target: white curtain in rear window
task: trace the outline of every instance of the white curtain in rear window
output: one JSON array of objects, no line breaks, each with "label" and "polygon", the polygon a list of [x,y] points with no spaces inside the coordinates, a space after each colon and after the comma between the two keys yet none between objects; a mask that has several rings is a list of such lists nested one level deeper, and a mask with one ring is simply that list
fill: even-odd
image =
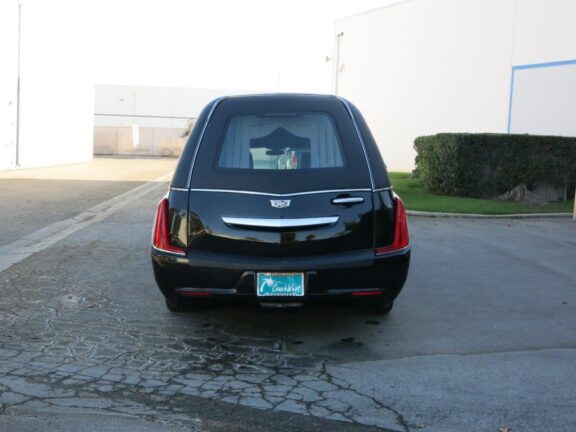
[{"label": "white curtain in rear window", "polygon": [[228,125],[217,165],[224,168],[250,168],[250,139],[265,137],[280,127],[297,136],[310,139],[310,168],[331,168],[344,166],[342,155],[337,134],[332,119],[328,114],[318,113],[308,113],[292,116],[269,116],[241,115],[233,117]]}]

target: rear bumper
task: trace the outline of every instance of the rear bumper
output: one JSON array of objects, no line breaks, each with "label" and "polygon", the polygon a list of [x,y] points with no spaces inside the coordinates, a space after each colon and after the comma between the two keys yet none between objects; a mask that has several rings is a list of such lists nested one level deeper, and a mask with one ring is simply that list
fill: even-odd
[{"label": "rear bumper", "polygon": [[410,248],[376,257],[371,250],[315,256],[283,258],[235,255],[201,251],[189,251],[188,257],[181,257],[152,248],[152,258],[155,276],[159,288],[166,297],[181,296],[195,296],[195,292],[204,297],[256,299],[256,273],[264,271],[291,272],[303,272],[305,276],[305,297],[275,298],[257,298],[264,301],[304,301],[343,297],[352,297],[354,293],[379,291],[388,301],[393,301],[401,291],[407,276],[410,259]]}]

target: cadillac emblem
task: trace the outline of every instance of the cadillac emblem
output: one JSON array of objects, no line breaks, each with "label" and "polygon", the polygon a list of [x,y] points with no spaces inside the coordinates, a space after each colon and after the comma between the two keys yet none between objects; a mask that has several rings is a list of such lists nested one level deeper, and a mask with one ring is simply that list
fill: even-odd
[{"label": "cadillac emblem", "polygon": [[290,206],[291,202],[291,200],[270,200],[271,206],[275,208],[286,208]]}]

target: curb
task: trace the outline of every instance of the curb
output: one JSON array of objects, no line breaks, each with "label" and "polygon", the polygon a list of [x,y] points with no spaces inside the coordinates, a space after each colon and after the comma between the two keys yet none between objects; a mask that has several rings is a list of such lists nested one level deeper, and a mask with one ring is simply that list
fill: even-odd
[{"label": "curb", "polygon": [[507,214],[499,215],[477,214],[448,213],[440,212],[431,212],[423,211],[407,210],[406,214],[410,216],[440,218],[460,218],[483,219],[520,219],[543,218],[563,218],[572,217],[572,213],[545,213],[523,214]]}]

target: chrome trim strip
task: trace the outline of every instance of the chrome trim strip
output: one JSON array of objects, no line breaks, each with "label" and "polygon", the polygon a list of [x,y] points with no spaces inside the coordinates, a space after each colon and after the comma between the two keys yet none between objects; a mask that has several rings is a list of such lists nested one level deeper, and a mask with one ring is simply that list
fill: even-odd
[{"label": "chrome trim strip", "polygon": [[[299,308],[303,306],[303,302],[268,302],[260,301],[259,303],[261,307],[278,308]],[[273,296],[260,296],[259,299],[264,299],[272,297]],[[290,297],[299,298],[304,297],[302,296],[297,296],[293,295]]]},{"label": "chrome trim strip", "polygon": [[310,191],[293,193],[285,194],[277,194],[264,192],[248,191],[235,190],[215,189],[199,189],[193,188],[188,190],[191,192],[206,192],[229,193],[243,194],[254,195],[269,196],[278,197],[288,197],[293,196],[308,195],[330,193],[358,192],[371,192],[371,189],[368,188],[364,189],[348,189],[326,190]]},{"label": "chrome trim strip", "polygon": [[403,248],[390,251],[384,252],[377,254],[374,255],[375,258],[391,257],[393,256],[400,255],[404,254],[410,250],[411,248],[410,243],[409,245]]},{"label": "chrome trim strip", "polygon": [[347,197],[343,198],[336,198],[330,201],[334,204],[353,204],[362,203],[365,201],[364,198],[360,197]]},{"label": "chrome trim strip", "polygon": [[185,252],[181,252],[169,251],[159,248],[154,245],[152,245],[153,250],[158,252],[170,254],[178,256],[185,257],[187,254]]},{"label": "chrome trim strip", "polygon": [[315,191],[310,191],[285,194],[277,194],[264,192],[248,191],[235,190],[217,189],[207,189],[191,188],[193,189],[171,187],[169,190],[187,192],[210,192],[227,193],[248,194],[280,197],[293,196],[327,193],[359,192],[376,192],[393,190],[393,185],[388,187],[382,188],[372,190],[368,188],[354,189],[323,190]]},{"label": "chrome trim strip", "polygon": [[228,295],[237,293],[237,289],[233,288],[192,288],[187,287],[183,288],[179,288],[175,289],[175,292],[181,293],[182,292],[204,292],[214,294],[224,294]]},{"label": "chrome trim strip", "polygon": [[370,177],[371,189],[375,190],[375,185],[371,165],[368,156],[364,141],[361,134],[355,118],[353,113],[347,101],[341,97],[337,96],[337,97],[347,110],[352,120],[355,129],[361,144],[365,158],[367,164]]},{"label": "chrome trim strip", "polygon": [[299,218],[285,219],[273,219],[251,218],[229,217],[222,217],[222,219],[227,225],[231,225],[266,228],[283,228],[306,227],[310,227],[324,225],[330,225],[335,223],[339,220],[339,216],[333,216],[331,217]]},{"label": "chrome trim strip", "polygon": [[217,106],[224,100],[229,97],[221,97],[216,99],[213,106],[210,111],[207,118],[200,135],[198,141],[191,163],[188,178],[187,185],[189,189],[191,186],[191,181],[192,175],[199,149],[211,118]]}]

